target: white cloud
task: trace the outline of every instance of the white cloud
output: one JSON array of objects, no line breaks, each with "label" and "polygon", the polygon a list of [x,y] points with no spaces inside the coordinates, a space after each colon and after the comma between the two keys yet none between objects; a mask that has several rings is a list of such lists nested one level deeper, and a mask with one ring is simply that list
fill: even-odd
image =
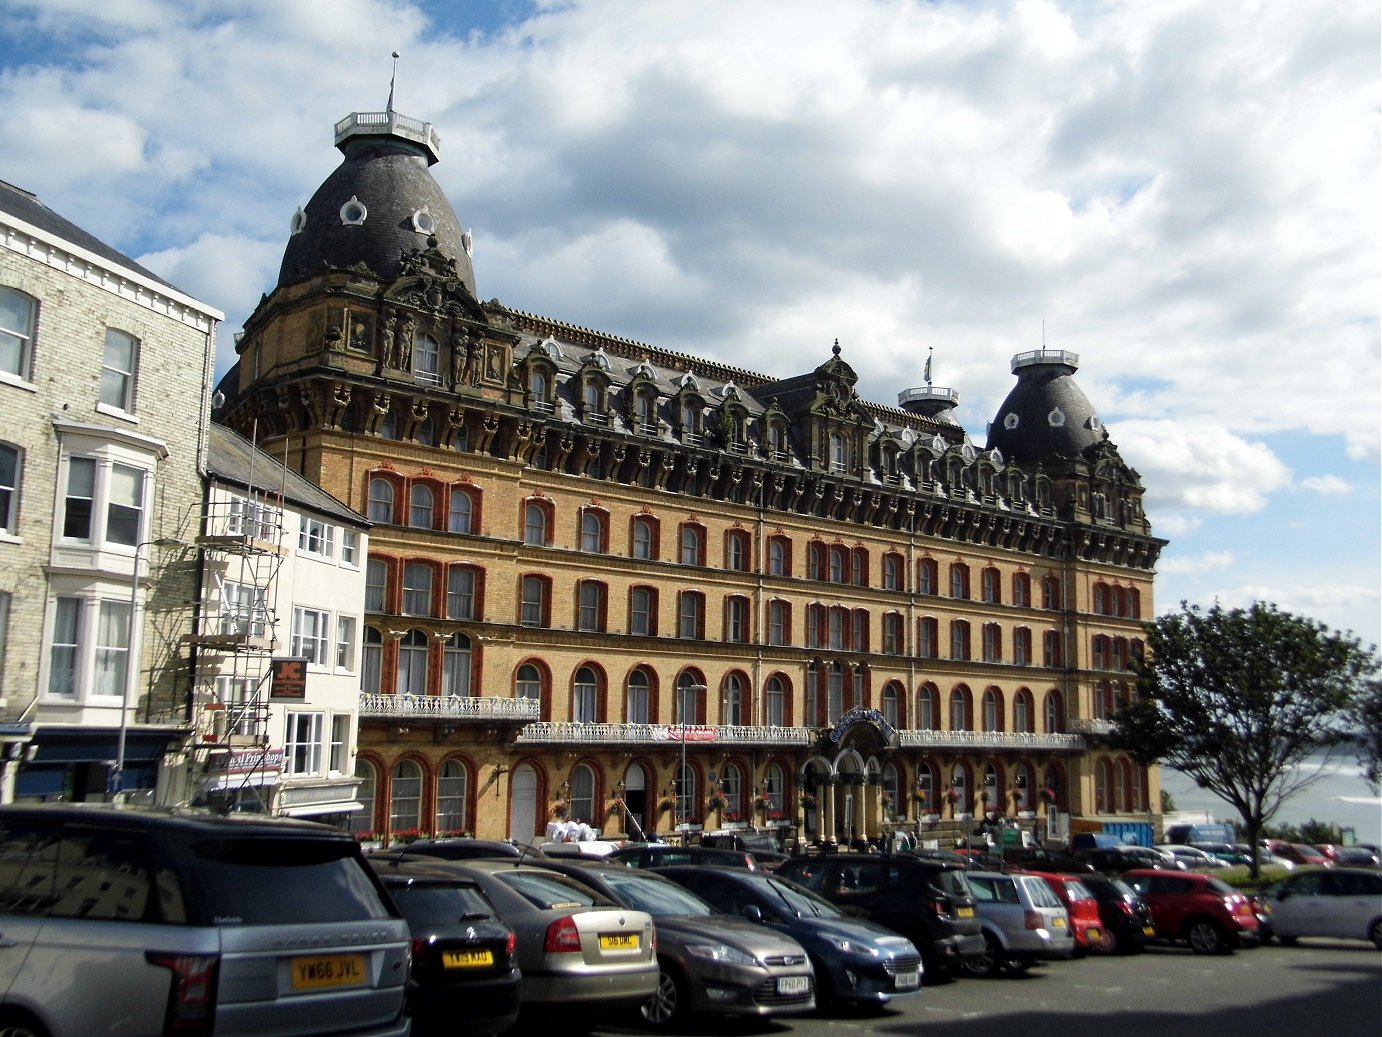
[{"label": "white cloud", "polygon": [[1162,557],[1158,565],[1158,573],[1164,575],[1199,574],[1230,569],[1235,561],[1233,553],[1228,551],[1214,551],[1195,556],[1177,556],[1172,553]]},{"label": "white cloud", "polygon": [[1299,483],[1299,489],[1325,496],[1343,496],[1352,493],[1352,486],[1345,480],[1333,475],[1322,475],[1302,479]]},{"label": "white cloud", "polygon": [[1267,505],[1271,493],[1290,484],[1291,472],[1266,445],[1245,440],[1228,429],[1201,422],[1136,420],[1117,423],[1114,431],[1124,458],[1139,471],[1148,490],[1145,509],[1155,518],[1160,509],[1171,511],[1186,509],[1221,514],[1255,513]]}]

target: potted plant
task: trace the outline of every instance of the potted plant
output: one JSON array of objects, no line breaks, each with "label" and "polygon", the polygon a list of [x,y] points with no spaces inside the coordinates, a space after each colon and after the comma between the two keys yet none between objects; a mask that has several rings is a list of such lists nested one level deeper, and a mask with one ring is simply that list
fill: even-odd
[{"label": "potted plant", "polygon": [[946,789],[944,796],[945,802],[950,806],[952,813],[960,800],[960,793],[954,786]]},{"label": "potted plant", "polygon": [[721,794],[717,792],[712,794],[707,798],[706,805],[707,813],[722,811],[728,806],[728,800]]},{"label": "potted plant", "polygon": [[800,796],[800,805],[803,810],[813,810],[817,808],[817,801],[815,796],[810,792],[802,792]]},{"label": "potted plant", "polygon": [[609,805],[608,813],[609,817],[613,818],[623,816],[625,809],[625,801],[621,798],[615,798]]},{"label": "potted plant", "polygon": [[754,797],[753,804],[755,809],[764,813],[768,812],[772,806],[772,799],[764,793]]},{"label": "potted plant", "polygon": [[657,802],[657,809],[659,813],[666,813],[671,811],[675,805],[672,797],[668,796],[664,796]]},{"label": "potted plant", "polygon": [[570,810],[569,803],[564,800],[559,800],[554,803],[550,809],[550,816],[553,821],[565,821],[569,819],[570,815]]}]

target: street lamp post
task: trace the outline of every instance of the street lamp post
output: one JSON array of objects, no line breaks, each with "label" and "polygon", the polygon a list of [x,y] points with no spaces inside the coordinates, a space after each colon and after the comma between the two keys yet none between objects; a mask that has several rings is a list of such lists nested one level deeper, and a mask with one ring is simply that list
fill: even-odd
[{"label": "street lamp post", "polygon": [[160,537],[152,540],[139,542],[135,546],[133,561],[129,616],[128,649],[125,678],[123,685],[117,741],[116,756],[107,784],[107,798],[113,798],[122,790],[132,691],[138,677],[136,638],[140,638],[138,621],[139,611],[139,590],[141,553],[145,547],[184,546],[184,541],[170,537]]},{"label": "street lamp post", "polygon": [[[687,808],[680,823],[682,830],[682,846],[689,845],[690,829],[689,830],[690,801],[687,795],[687,706],[694,703],[694,697],[688,702],[683,696],[678,704],[681,720],[680,728],[681,742],[681,767],[678,778],[679,799],[686,802]],[[693,695],[707,691],[706,685],[687,684],[682,687],[683,693]]]}]

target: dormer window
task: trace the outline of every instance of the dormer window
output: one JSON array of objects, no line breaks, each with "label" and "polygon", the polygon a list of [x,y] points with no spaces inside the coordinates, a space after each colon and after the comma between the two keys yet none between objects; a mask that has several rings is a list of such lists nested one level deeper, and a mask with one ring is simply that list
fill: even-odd
[{"label": "dormer window", "polygon": [[306,228],[308,220],[307,214],[303,208],[298,207],[290,221],[290,235],[294,236],[302,232]]},{"label": "dormer window", "polygon": [[535,368],[529,372],[529,390],[530,406],[532,410],[543,413],[550,413],[553,408],[550,392],[550,383],[547,373],[543,370]]},{"label": "dormer window", "polygon": [[1063,427],[1066,420],[1064,413],[1058,408],[1054,408],[1047,416],[1048,423],[1051,427],[1056,428]]},{"label": "dormer window", "polygon": [[340,208],[339,213],[343,225],[350,226],[358,226],[363,224],[368,214],[367,207],[354,196]]},{"label": "dormer window", "polygon": [[417,233],[428,235],[435,233],[437,226],[435,218],[430,212],[426,205],[419,209],[414,211],[411,218],[413,228]]}]

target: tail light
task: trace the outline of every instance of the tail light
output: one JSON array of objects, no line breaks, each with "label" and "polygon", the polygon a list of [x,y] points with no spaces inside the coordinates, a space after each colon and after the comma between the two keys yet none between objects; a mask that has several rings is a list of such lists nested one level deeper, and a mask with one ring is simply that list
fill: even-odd
[{"label": "tail light", "polygon": [[511,961],[516,954],[517,944],[516,932],[510,931],[506,939],[505,950],[507,956]]},{"label": "tail light", "polygon": [[433,946],[430,939],[415,937],[411,939],[411,951],[414,964],[426,963],[431,957],[431,953]]},{"label": "tail light", "polygon": [[943,898],[934,898],[930,900],[930,905],[934,913],[941,917],[945,917],[949,915],[949,901]]},{"label": "tail light", "polygon": [[1041,929],[1045,927],[1045,920],[1039,911],[1025,911],[1024,917],[1025,928],[1031,930]]},{"label": "tail light", "polygon": [[1132,917],[1136,914],[1133,907],[1128,901],[1119,901],[1117,904],[1118,909],[1128,917]]},{"label": "tail light", "polygon": [[209,1037],[213,1033],[219,964],[219,955],[184,955],[149,951],[145,956],[149,964],[169,969],[173,975],[162,1033],[179,1037]]},{"label": "tail light", "polygon": [[544,953],[552,953],[581,952],[580,936],[573,918],[568,915],[551,923],[547,928],[544,941]]}]

